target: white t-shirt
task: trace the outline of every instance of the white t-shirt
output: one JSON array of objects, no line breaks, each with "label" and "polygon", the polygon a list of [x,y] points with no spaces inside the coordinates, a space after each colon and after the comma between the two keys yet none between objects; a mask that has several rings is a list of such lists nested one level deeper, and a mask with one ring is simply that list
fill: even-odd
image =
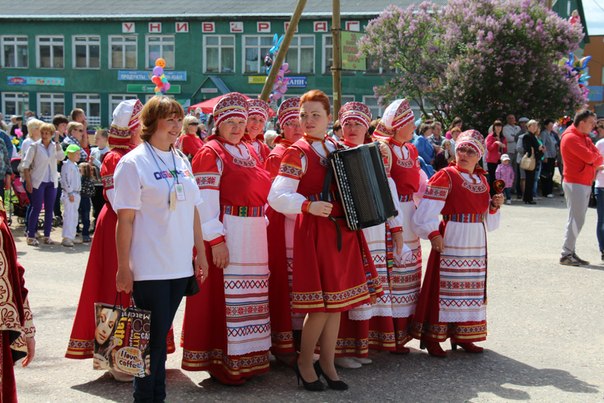
[{"label": "white t-shirt", "polygon": [[[113,206],[116,211],[123,209],[136,209],[130,253],[130,265],[135,281],[174,279],[189,277],[193,274],[192,259],[192,252],[194,244],[194,235],[193,228],[195,208],[203,202],[189,162],[175,153],[159,150],[144,142],[119,160],[114,177],[114,195]],[[175,169],[178,173],[178,183],[183,186],[185,200],[177,200],[175,211],[169,209],[170,191],[174,192],[177,181],[172,173]]]},{"label": "white t-shirt", "polygon": [[[598,171],[595,181],[595,187],[598,188],[604,187],[604,171]],[[595,144],[600,153],[600,154],[604,156],[604,139],[601,139]]]}]

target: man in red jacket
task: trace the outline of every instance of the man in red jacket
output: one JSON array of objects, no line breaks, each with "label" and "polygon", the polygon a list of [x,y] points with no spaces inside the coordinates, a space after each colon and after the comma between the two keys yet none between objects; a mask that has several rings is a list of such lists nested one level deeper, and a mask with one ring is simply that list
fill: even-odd
[{"label": "man in red jacket", "polygon": [[587,261],[580,259],[575,252],[576,241],[584,223],[593,181],[597,172],[604,169],[602,156],[589,137],[589,133],[594,129],[596,122],[596,114],[588,110],[579,110],[575,116],[573,124],[564,131],[561,142],[561,152],[564,166],[563,171],[564,176],[563,188],[569,212],[560,262],[563,265],[573,266],[588,265]]}]

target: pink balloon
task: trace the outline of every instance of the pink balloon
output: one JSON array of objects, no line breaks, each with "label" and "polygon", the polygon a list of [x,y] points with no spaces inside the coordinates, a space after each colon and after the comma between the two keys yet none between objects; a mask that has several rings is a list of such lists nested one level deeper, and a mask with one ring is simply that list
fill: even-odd
[{"label": "pink balloon", "polygon": [[273,96],[272,99],[276,101],[277,100],[281,98],[283,94],[277,91],[278,92],[275,92],[271,95]]},{"label": "pink balloon", "polygon": [[279,90],[280,93],[284,93],[287,92],[288,86],[287,88],[287,84],[284,84],[280,86],[278,90]]},{"label": "pink balloon", "polygon": [[169,91],[169,90],[171,86],[172,85],[168,82],[167,82],[165,83],[164,84],[164,88],[166,92]]}]

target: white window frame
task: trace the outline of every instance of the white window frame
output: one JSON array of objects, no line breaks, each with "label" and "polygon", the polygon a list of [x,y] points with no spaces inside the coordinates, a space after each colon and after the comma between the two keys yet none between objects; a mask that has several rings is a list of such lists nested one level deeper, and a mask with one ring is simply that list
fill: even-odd
[{"label": "white window frame", "polygon": [[[206,74],[232,74],[236,73],[236,46],[235,35],[204,35],[203,48],[203,72]],[[207,72],[207,48],[208,50],[207,40],[210,38],[218,38],[218,45],[210,45],[209,48],[218,48],[218,71],[214,72]],[[233,50],[233,61],[232,72],[223,72],[222,59],[222,52],[224,48],[228,48]],[[233,39],[233,45],[222,45],[223,39],[227,37]]]},{"label": "white window frame", "polygon": [[[2,92],[1,99],[1,109],[5,114],[5,116],[17,115],[18,116],[23,116],[25,111],[29,110],[29,93],[25,92]],[[7,107],[7,103],[14,102],[15,106],[14,113],[9,113],[9,109]]]},{"label": "white window frame", "polygon": [[[99,35],[72,35],[72,63],[73,69],[79,69],[100,70],[102,57],[101,42]],[[86,66],[82,67],[77,65],[77,55],[76,50],[77,46],[86,46]],[[94,45],[98,47],[99,56],[98,54],[99,65],[95,67],[90,67],[90,46]]]},{"label": "white window frame", "polygon": [[[100,94],[88,93],[77,93],[73,95],[73,108],[79,108],[83,109],[86,115],[89,127],[99,126],[101,122],[102,111]],[[98,104],[99,110],[98,116],[92,115],[90,107],[93,104]]]},{"label": "white window frame", "polygon": [[[108,69],[119,69],[130,70],[138,68],[138,39],[137,35],[110,35],[108,39]],[[113,66],[112,46],[122,46],[122,66]],[[126,47],[134,45],[134,66],[126,66],[127,54]],[[129,39],[131,42],[128,42]],[[132,42],[132,38],[134,41]]]},{"label": "white window frame", "polygon": [[[61,114],[65,115],[65,97],[64,93],[37,93],[37,110],[43,121],[51,122],[53,117],[57,114]],[[42,115],[42,102],[46,102],[50,103],[50,115]],[[63,103],[63,110],[57,110],[56,103]]]},{"label": "white window frame", "polygon": [[[242,38],[242,74],[260,74],[265,73],[264,68],[264,59],[269,49],[273,46],[272,41],[273,36],[269,35],[244,35]],[[246,57],[248,48],[255,49],[258,53],[257,69],[253,71],[247,71],[247,59]],[[251,46],[246,45],[246,40],[250,38],[254,38],[258,40],[258,44],[254,46],[250,45]],[[262,38],[267,38],[270,40],[270,44],[265,45],[261,45],[260,42]],[[265,52],[262,51],[266,48]]]},{"label": "white window frame", "polygon": [[[155,65],[155,60],[149,60],[150,54],[150,39],[159,39],[159,42],[154,42],[153,45],[160,45],[160,55],[157,57],[161,57],[165,59],[166,63],[165,69],[175,69],[176,52],[175,35],[170,35],[148,34],[145,38],[145,68],[153,68]],[[170,44],[173,48],[173,61],[168,57],[164,56],[164,46],[169,46]]]},{"label": "white window frame", "polygon": [[[28,36],[22,35],[6,35],[0,37],[0,48],[1,66],[5,68],[25,69],[29,68],[29,51]],[[5,46],[12,46],[14,53],[12,63],[12,65],[7,65],[7,61],[5,57]],[[18,54],[21,47],[25,47],[26,55],[26,66],[18,66],[17,63],[19,59]]]},{"label": "white window frame", "polygon": [[[65,43],[64,36],[60,35],[41,35],[36,37],[36,64],[37,68],[44,69],[65,69]],[[50,67],[45,67],[41,66],[42,55],[41,54],[41,46],[48,46],[50,49]],[[63,49],[62,62],[62,66],[58,67],[55,64],[54,47],[59,46]]]},{"label": "white window frame", "polygon": [[112,122],[113,118],[113,112],[120,102],[127,100],[133,99],[137,99],[138,97],[134,94],[110,94],[109,97],[109,122]]},{"label": "white window frame", "polygon": [[[290,61],[286,55],[285,61],[290,64],[290,68],[292,74],[306,74],[311,75],[315,74],[315,57],[316,39],[315,35],[309,34],[311,35],[295,35],[292,39],[288,52],[295,50],[297,50],[297,71],[292,70]],[[302,49],[312,49],[312,71],[300,71],[301,61],[301,53]],[[306,38],[312,38],[314,44],[310,45],[301,45],[302,39]]]},{"label": "white window frame", "polygon": [[[332,53],[330,59],[333,64],[333,37],[330,33],[322,36],[322,64],[321,62],[322,70],[322,74],[326,75],[331,73],[331,66],[332,65],[328,66],[329,56],[328,52]],[[328,39],[331,40],[331,44],[327,44]]]}]

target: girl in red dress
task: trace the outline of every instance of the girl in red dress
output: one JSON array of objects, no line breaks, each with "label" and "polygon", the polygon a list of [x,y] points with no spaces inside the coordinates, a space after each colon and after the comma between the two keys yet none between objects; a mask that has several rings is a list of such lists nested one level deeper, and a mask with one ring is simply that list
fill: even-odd
[{"label": "girl in red dress", "polygon": [[458,345],[469,353],[479,353],[484,350],[473,343],[486,340],[486,292],[487,254],[486,233],[499,227],[499,209],[504,199],[500,193],[490,197],[488,183],[483,170],[477,166],[485,150],[482,135],[473,129],[459,135],[456,145],[456,163],[439,171],[430,179],[428,187],[414,217],[413,226],[422,238],[430,239],[432,247],[421,292],[412,327],[413,336],[421,340],[421,345],[426,348],[431,356],[446,357],[439,343],[450,337],[453,350]]},{"label": "girl in red dress", "polygon": [[271,150],[264,142],[264,134],[265,126],[271,112],[269,104],[261,99],[247,99],[248,111],[248,116],[245,134],[245,141],[249,143],[253,148],[256,154],[258,160],[263,167]]},{"label": "girl in red dress", "polygon": [[224,384],[237,385],[256,375],[266,373],[269,369],[269,350],[271,346],[270,323],[268,300],[268,284],[269,278],[266,221],[264,210],[270,185],[269,176],[257,159],[251,145],[242,141],[248,115],[248,106],[245,97],[238,93],[230,93],[221,98],[214,108],[213,114],[217,134],[212,135],[193,159],[192,166],[204,203],[200,212],[205,243],[210,262],[210,272],[208,280],[204,282],[199,293],[187,299],[183,329],[183,355],[182,368],[191,371],[208,371],[212,377]]},{"label": "girl in red dress", "polygon": [[[302,314],[292,313],[291,307],[294,227],[296,215],[282,215],[269,207],[267,211],[268,227],[269,266],[271,274],[269,281],[269,303],[271,319],[272,353],[284,362],[291,363],[291,355],[299,349],[301,331],[304,318]],[[278,121],[282,136],[276,138],[276,145],[267,158],[265,167],[272,180],[277,176],[282,158],[289,146],[301,138],[303,134],[299,119],[299,97],[294,97],[283,101],[278,110]]]},{"label": "girl in red dress", "polygon": [[[326,134],[328,124],[331,119],[329,99],[322,91],[312,90],[302,96],[300,102],[300,122],[305,135],[285,152],[278,175],[274,181],[269,196],[269,203],[275,210],[284,214],[297,214],[294,241],[293,290],[292,301],[293,311],[307,314],[303,327],[300,354],[295,367],[299,379],[307,390],[316,391],[324,390],[325,386],[318,378],[322,375],[332,389],[345,390],[349,386],[339,379],[334,363],[335,352],[341,313],[372,300],[367,280],[377,294],[381,294],[381,286],[374,267],[369,279],[365,276],[362,251],[368,249],[357,231],[348,230],[343,221],[344,212],[341,203],[331,196],[328,201],[319,201],[328,167],[327,156],[339,146]],[[321,345],[320,358],[313,366],[313,356],[317,342]],[[339,250],[337,246],[337,236],[341,236],[343,248]]]}]

